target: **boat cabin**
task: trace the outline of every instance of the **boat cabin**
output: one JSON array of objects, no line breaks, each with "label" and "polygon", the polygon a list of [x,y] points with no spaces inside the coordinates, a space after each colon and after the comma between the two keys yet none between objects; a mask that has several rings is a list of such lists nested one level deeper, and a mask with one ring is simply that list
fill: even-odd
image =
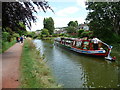
[{"label": "boat cabin", "polygon": [[60,38],[55,38],[55,44],[60,46],[65,47],[73,51],[80,53],[86,54],[99,56],[103,56],[107,58],[108,60],[110,58],[112,61],[112,58],[110,56],[110,51],[111,53],[112,46],[109,45],[99,40],[97,44],[97,48],[96,49],[95,44],[97,43],[93,42],[93,39],[84,38],[80,39],[76,38],[64,38],[66,37],[62,38],[58,37]]},{"label": "boat cabin", "polygon": [[[57,42],[61,44],[66,46],[75,48],[85,50],[95,50],[93,46],[94,45],[91,39],[88,40],[75,38],[59,38],[55,40]],[[103,50],[107,51],[108,47],[101,42],[99,42],[98,45],[98,50]]]}]

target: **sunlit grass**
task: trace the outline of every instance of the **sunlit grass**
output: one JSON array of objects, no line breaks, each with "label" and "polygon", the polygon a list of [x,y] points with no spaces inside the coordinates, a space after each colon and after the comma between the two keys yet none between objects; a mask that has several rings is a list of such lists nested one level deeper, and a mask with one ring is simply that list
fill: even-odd
[{"label": "sunlit grass", "polygon": [[26,40],[24,44],[23,51],[21,59],[21,66],[20,70],[21,72],[20,83],[21,83],[20,87],[23,88],[58,88],[59,85],[56,85],[56,84],[52,76],[51,75],[49,68],[47,67],[45,62],[44,62],[42,57],[40,55],[39,51],[37,51],[34,45],[31,41],[32,40]]}]

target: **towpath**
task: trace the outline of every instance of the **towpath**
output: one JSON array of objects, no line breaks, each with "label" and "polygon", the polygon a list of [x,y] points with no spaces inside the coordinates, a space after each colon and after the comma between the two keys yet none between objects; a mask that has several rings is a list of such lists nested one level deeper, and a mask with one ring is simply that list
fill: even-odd
[{"label": "towpath", "polygon": [[2,54],[2,60],[0,62],[2,62],[2,70],[0,70],[0,73],[2,73],[2,78],[1,77],[0,79],[2,79],[2,82],[1,81],[0,84],[2,83],[2,89],[3,88],[15,88],[19,87],[19,75],[20,71],[19,73],[20,69],[19,71],[20,67],[19,68],[20,64],[20,56],[21,58],[23,44],[17,43],[14,45]]}]

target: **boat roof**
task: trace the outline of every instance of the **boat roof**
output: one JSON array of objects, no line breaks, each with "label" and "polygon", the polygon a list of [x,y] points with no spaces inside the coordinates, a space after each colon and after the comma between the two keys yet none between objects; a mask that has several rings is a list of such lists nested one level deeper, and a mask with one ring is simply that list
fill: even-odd
[{"label": "boat roof", "polygon": [[[58,37],[59,41],[61,39],[62,40],[63,39],[75,41],[91,41],[93,39],[86,40],[79,38],[74,38],[62,37]],[[101,43],[102,43],[108,47],[108,48],[112,48],[113,47],[101,41]]]},{"label": "boat roof", "polygon": [[90,41],[92,39],[86,40],[79,38],[74,38],[62,37],[61,39],[69,40],[80,41]]}]

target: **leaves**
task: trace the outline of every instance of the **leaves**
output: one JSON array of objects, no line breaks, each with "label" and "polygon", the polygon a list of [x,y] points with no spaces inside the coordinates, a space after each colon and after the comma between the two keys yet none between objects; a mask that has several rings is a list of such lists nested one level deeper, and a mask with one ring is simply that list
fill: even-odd
[{"label": "leaves", "polygon": [[101,38],[110,38],[114,35],[113,34],[119,35],[120,33],[120,2],[88,2],[87,4],[86,2],[87,8],[85,9],[89,10],[89,13],[86,19],[87,20],[91,21],[90,22],[89,25],[91,30],[93,30],[95,35]]},{"label": "leaves", "polygon": [[43,25],[44,23],[44,27],[46,30],[47,28],[49,32],[51,36],[52,33],[53,35],[54,27],[54,19],[53,21],[52,17],[48,17],[50,18],[44,18]]},{"label": "leaves", "polygon": [[42,29],[42,30],[41,34],[44,35],[49,36],[49,31],[46,29]]},{"label": "leaves", "polygon": [[78,22],[76,21],[71,21],[68,23],[68,27],[69,26],[77,27],[78,26]]},{"label": "leaves", "polygon": [[34,5],[36,5],[40,11],[41,8],[45,13],[47,10],[47,9],[51,9],[53,11],[46,1],[41,1],[41,0],[38,2],[31,2],[33,1],[29,2],[3,2],[2,5],[2,14],[3,22],[2,20],[3,27],[9,27],[14,31],[16,31],[15,27],[22,27],[17,23],[22,22],[23,22],[24,26],[25,24],[30,30],[31,26],[31,21],[36,22],[36,18],[37,20],[36,16],[33,15],[34,12],[38,13],[37,12],[37,11]]}]

